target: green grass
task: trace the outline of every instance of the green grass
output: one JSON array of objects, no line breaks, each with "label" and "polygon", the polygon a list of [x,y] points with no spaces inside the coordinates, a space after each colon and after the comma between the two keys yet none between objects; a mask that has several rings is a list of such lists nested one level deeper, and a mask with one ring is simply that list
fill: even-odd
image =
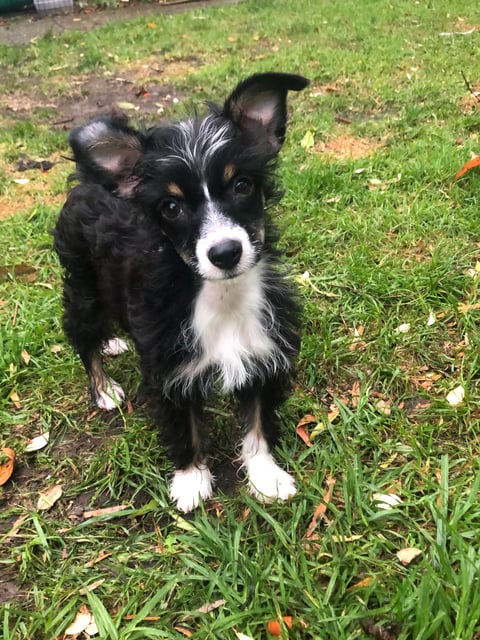
[{"label": "green grass", "polygon": [[[295,628],[282,631],[284,638],[335,640],[382,637],[372,624],[396,639],[480,639],[480,440],[480,333],[476,306],[479,301],[476,266],[480,260],[479,183],[474,171],[455,184],[452,176],[478,149],[479,110],[462,111],[460,101],[470,98],[461,73],[475,86],[480,81],[479,34],[440,35],[445,32],[467,31],[479,21],[474,0],[423,2],[246,1],[235,6],[145,18],[37,40],[23,47],[1,47],[3,94],[0,98],[0,207],[13,214],[0,220],[0,444],[17,450],[16,472],[0,492],[0,593],[11,590],[0,612],[0,634],[7,640],[60,639],[83,604],[94,615],[100,638],[126,640],[163,638],[234,639],[242,633],[257,640],[267,639],[266,622],[292,614]],[[166,479],[171,470],[148,419],[139,408],[112,416],[89,412],[86,380],[61,331],[61,272],[51,248],[51,233],[70,169],[65,129],[55,125],[70,94],[93,80],[127,75],[145,64],[149,85],[165,82],[183,98],[166,106],[166,115],[180,118],[207,97],[221,101],[239,79],[253,72],[275,69],[302,73],[312,79],[311,89],[290,98],[291,125],[279,170],[286,194],[274,213],[282,233],[282,245],[304,306],[304,333],[295,391],[281,414],[286,434],[276,456],[296,476],[299,492],[290,503],[260,506],[240,487],[237,497],[218,496],[187,519],[178,516],[169,503]],[[220,455],[232,456],[230,407],[212,402],[208,415],[219,434]],[[135,358],[125,353],[107,364],[133,398],[139,378]],[[304,540],[310,520],[326,494],[329,475],[337,481],[316,539]],[[56,167],[40,180],[38,172],[17,173],[14,165],[23,156],[56,160]],[[295,424],[309,412],[321,425],[310,449],[295,434]],[[49,512],[36,509],[38,492],[59,483],[64,493]],[[342,156],[337,145],[344,138],[366,143],[370,151],[354,159]],[[24,452],[26,439],[49,430],[49,445],[37,453]],[[396,493],[403,502],[389,511],[378,508],[373,493]],[[83,519],[84,510],[126,504],[127,511]],[[408,567],[397,561],[397,550],[418,547],[423,553]],[[465,387],[465,401],[457,407],[450,406],[445,396],[458,385]],[[7,105],[9,100],[32,100],[32,109],[15,114]],[[332,425],[326,418],[334,405],[340,410]],[[173,70],[187,60],[192,71]],[[396,329],[407,322],[411,329],[404,334]],[[13,182],[26,174],[28,185]]]}]

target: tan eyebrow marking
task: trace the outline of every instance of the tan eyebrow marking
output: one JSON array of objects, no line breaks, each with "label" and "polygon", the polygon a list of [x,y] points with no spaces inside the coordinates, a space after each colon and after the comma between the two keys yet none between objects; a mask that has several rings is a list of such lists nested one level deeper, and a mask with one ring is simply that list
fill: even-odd
[{"label": "tan eyebrow marking", "polygon": [[167,185],[167,190],[169,194],[170,195],[184,199],[184,195],[181,189],[176,183],[172,182]]},{"label": "tan eyebrow marking", "polygon": [[236,172],[236,167],[232,164],[228,164],[225,166],[224,173],[224,180],[226,184],[233,178]]}]

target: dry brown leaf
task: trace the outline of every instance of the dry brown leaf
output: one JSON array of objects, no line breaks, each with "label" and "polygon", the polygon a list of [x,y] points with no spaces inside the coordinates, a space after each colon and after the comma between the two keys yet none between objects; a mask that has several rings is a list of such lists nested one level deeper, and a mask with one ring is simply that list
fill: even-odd
[{"label": "dry brown leaf", "polygon": [[396,554],[398,560],[405,566],[407,566],[422,554],[422,550],[415,548],[410,547],[399,550]]},{"label": "dry brown leaf", "polygon": [[303,538],[306,540],[313,539],[319,520],[323,520],[328,525],[332,524],[326,515],[326,512],[329,501],[330,502],[332,491],[336,481],[333,477],[330,476],[326,478],[327,489],[322,501],[317,507],[311,521]]},{"label": "dry brown leaf", "polygon": [[224,599],[220,599],[211,603],[207,603],[198,608],[196,611],[200,613],[208,613],[226,604],[226,600]]},{"label": "dry brown leaf", "polygon": [[79,592],[80,595],[84,595],[88,592],[91,592],[98,588],[99,586],[105,582],[105,578],[101,578],[96,581],[85,587],[80,589]]},{"label": "dry brown leaf", "polygon": [[37,510],[42,511],[46,511],[50,509],[57,501],[61,496],[63,492],[61,485],[55,485],[50,487],[44,491],[39,492],[39,497],[37,503]]},{"label": "dry brown leaf", "polygon": [[374,578],[374,576],[367,576],[367,577],[352,585],[345,590],[348,591],[352,591],[354,590],[368,587],[373,582]]},{"label": "dry brown leaf", "polygon": [[309,435],[305,428],[307,425],[316,423],[317,421],[316,417],[311,414],[306,414],[299,422],[296,427],[296,433],[308,447],[312,446]]},{"label": "dry brown leaf", "polygon": [[10,399],[13,403],[16,409],[21,409],[22,407],[19,396],[17,392],[13,391],[10,395]]},{"label": "dry brown leaf", "polygon": [[110,507],[97,509],[88,511],[84,511],[82,515],[86,519],[93,517],[111,514],[119,512],[131,508],[131,505],[125,504],[123,505],[118,505]]},{"label": "dry brown leaf", "polygon": [[193,636],[193,632],[189,629],[185,627],[178,625],[173,628],[178,632],[187,637],[191,637]]},{"label": "dry brown leaf", "polygon": [[11,448],[1,448],[0,452],[3,456],[7,458],[7,461],[0,465],[0,486],[5,484],[10,478],[13,472],[14,467],[15,455],[15,451]]},{"label": "dry brown leaf", "polygon": [[31,358],[30,354],[24,349],[23,349],[21,353],[21,357],[25,365],[28,366],[30,362]]}]

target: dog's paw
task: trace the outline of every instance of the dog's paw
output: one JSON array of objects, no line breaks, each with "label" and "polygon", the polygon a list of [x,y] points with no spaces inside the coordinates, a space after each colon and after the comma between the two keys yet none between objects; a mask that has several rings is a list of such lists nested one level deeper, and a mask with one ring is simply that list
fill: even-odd
[{"label": "dog's paw", "polygon": [[294,496],[296,492],[295,482],[292,476],[278,466],[269,453],[259,453],[251,458],[246,464],[246,468],[250,492],[261,502],[266,503],[270,503],[276,500],[286,500]]},{"label": "dog's paw", "polygon": [[128,351],[129,347],[127,343],[123,339],[115,337],[105,343],[102,349],[102,354],[108,356],[115,356]]},{"label": "dog's paw", "polygon": [[211,497],[213,486],[213,477],[207,466],[203,465],[199,466],[193,465],[184,470],[177,470],[173,477],[170,489],[170,496],[176,503],[177,509],[187,514],[199,505],[201,499],[205,500]]},{"label": "dog's paw", "polygon": [[116,409],[122,404],[125,398],[125,394],[121,386],[111,378],[106,378],[105,383],[105,388],[95,390],[95,404],[101,409],[109,411]]}]

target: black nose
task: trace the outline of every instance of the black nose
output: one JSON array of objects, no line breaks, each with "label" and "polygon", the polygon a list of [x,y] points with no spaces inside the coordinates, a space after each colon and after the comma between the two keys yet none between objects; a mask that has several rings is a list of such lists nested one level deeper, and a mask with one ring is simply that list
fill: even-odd
[{"label": "black nose", "polygon": [[242,253],[242,245],[240,241],[231,239],[227,239],[222,241],[210,248],[207,254],[210,261],[213,265],[221,269],[228,270],[232,269],[239,263]]}]

